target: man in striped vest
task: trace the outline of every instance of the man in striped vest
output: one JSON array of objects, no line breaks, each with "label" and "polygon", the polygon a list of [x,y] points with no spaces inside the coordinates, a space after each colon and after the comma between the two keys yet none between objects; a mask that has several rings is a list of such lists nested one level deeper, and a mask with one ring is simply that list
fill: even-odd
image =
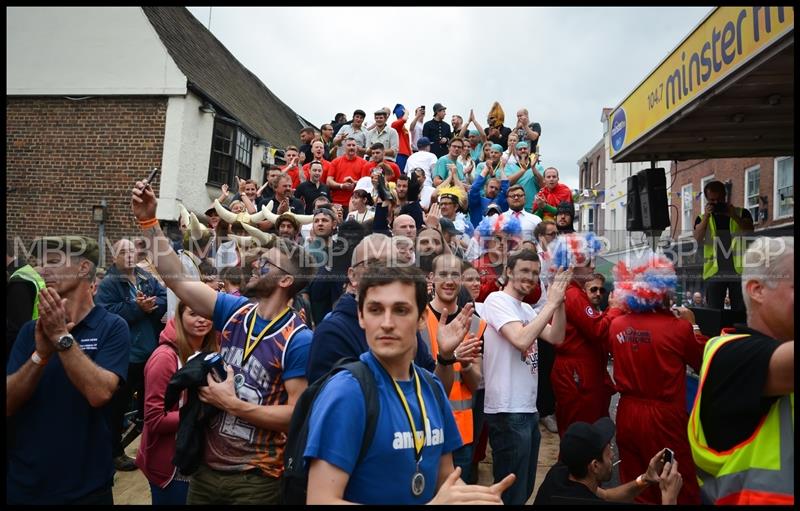
[{"label": "man in striped vest", "polygon": [[793,238],[758,238],[743,256],[742,290],[747,313],[747,325],[738,325],[709,340],[705,347],[698,392],[689,420],[688,435],[704,501],[715,505],[736,504],[794,504],[794,255]]},{"label": "man in striped vest", "polygon": [[425,324],[420,330],[421,337],[427,343],[432,355],[437,358],[438,364],[453,365],[453,381],[449,396],[456,423],[464,443],[462,447],[453,452],[453,461],[455,466],[462,467],[462,480],[469,481],[472,463],[473,439],[472,394],[479,384],[482,377],[481,364],[481,351],[486,323],[473,313],[468,332],[461,343],[456,349],[452,360],[440,356],[437,336],[440,320],[447,324],[457,318],[462,309],[457,304],[462,278],[462,261],[452,254],[442,254],[435,258],[430,276],[434,285],[434,297],[428,305]]}]

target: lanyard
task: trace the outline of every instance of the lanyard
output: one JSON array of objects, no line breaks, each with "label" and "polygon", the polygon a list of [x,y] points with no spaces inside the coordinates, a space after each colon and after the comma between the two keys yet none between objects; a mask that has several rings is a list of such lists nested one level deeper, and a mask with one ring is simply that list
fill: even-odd
[{"label": "lanyard", "polygon": [[420,462],[422,450],[425,444],[425,426],[428,422],[426,410],[422,395],[419,376],[416,370],[412,368],[414,375],[416,393],[420,408],[423,422],[422,427],[422,432],[421,439],[417,434],[414,421],[408,404],[402,390],[396,381],[390,376],[395,388],[397,394],[402,403],[407,416],[414,440],[415,450],[415,460],[418,464]]},{"label": "lanyard", "polygon": [[255,324],[257,306],[255,306],[252,311],[252,319],[251,319],[245,342],[245,347],[242,364],[246,361],[252,352],[257,346],[268,331],[279,321],[285,317],[285,316],[291,309],[288,307],[268,324],[258,335],[253,343],[250,342],[253,336],[253,332]]}]

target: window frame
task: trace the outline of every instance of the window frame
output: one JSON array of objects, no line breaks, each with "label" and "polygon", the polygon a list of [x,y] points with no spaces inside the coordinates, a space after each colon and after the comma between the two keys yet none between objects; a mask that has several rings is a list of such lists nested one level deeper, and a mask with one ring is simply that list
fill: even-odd
[{"label": "window frame", "polygon": [[[693,211],[693,183],[689,182],[681,187],[681,229],[684,234],[693,232],[693,222],[694,218]],[[688,188],[689,204],[689,214],[686,215],[685,203],[687,190]]]},{"label": "window frame", "polygon": [[[794,156],[785,156],[781,157],[774,158],[773,188],[773,220],[780,220],[789,218],[793,218],[793,206],[791,207],[791,211],[784,215],[780,215],[780,200],[778,184],[778,180],[779,162],[790,159],[794,160]],[[789,173],[792,178],[792,189],[793,187],[793,164]]]},{"label": "window frame", "polygon": [[[233,190],[238,190],[236,178],[251,179],[253,163],[253,151],[255,143],[255,138],[245,131],[236,123],[216,117],[214,121],[214,127],[212,133],[212,140],[207,177],[207,183],[216,186],[226,184]],[[230,147],[227,154],[214,148],[217,137],[217,125],[226,127],[233,132],[229,141]],[[215,154],[219,154],[228,159],[227,170],[218,166],[213,168],[215,161]],[[227,181],[221,176],[224,171]]]},{"label": "window frame", "polygon": [[[752,166],[745,168],[744,175],[743,198],[743,208],[749,210],[755,226],[759,223],[759,216],[758,211],[759,207],[760,179],[760,172],[761,168],[760,163]],[[758,170],[758,189],[755,194],[755,205],[751,207],[748,203],[748,199],[752,196],[749,192],[749,177],[750,173]],[[756,209],[755,214],[752,210],[752,207]]]}]

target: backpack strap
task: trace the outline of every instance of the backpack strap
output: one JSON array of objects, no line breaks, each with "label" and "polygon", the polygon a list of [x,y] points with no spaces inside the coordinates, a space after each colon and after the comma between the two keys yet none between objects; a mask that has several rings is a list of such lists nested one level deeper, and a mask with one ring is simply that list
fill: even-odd
[{"label": "backpack strap", "polygon": [[[439,390],[439,386],[438,386],[433,378],[433,375],[428,371],[420,368],[419,374],[422,374],[423,378],[430,387],[436,399],[439,406],[440,410],[445,408],[442,394]],[[449,401],[448,404],[449,407]]]},{"label": "backpack strap", "polygon": [[348,370],[358,382],[365,400],[366,412],[366,419],[365,432],[362,441],[357,463],[362,461],[372,443],[375,433],[377,425],[377,418],[379,414],[379,402],[377,388],[377,383],[369,367],[363,361],[357,360],[345,364],[342,368]]}]

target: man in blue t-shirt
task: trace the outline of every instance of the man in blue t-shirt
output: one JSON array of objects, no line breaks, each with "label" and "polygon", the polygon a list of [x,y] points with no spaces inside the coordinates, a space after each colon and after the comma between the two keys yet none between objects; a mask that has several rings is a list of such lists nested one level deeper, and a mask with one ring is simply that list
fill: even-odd
[{"label": "man in blue t-shirt", "polygon": [[288,307],[288,303],[313,277],[316,266],[303,248],[290,241],[264,234],[261,239],[275,243],[270,249],[256,248],[243,255],[243,260],[251,262],[253,275],[239,297],[218,293],[203,283],[180,278],[181,263],[155,220],[156,200],[152,189],[146,181],[139,181],[133,189],[132,209],[156,255],[156,267],[168,287],[197,314],[213,319],[215,328],[220,331],[220,352],[226,364],[226,379],[218,382],[209,374],[208,385],[199,390],[200,400],[219,409],[221,413],[214,416],[205,431],[202,463],[190,480],[187,504],[276,504],[280,502],[280,483],[284,465],[283,458],[287,430],[296,401],[307,386],[306,370],[311,334],[300,317]]},{"label": "man in blue t-shirt", "polygon": [[99,253],[98,243],[92,239],[80,236],[42,237],[36,246],[46,287],[39,294],[39,318],[23,325],[14,344],[7,367],[7,418],[14,431],[14,439],[8,443],[6,504],[50,505],[55,504],[86,505],[113,505],[112,489],[114,474],[111,452],[110,409],[108,404],[117,388],[124,383],[127,375],[130,340],[129,328],[122,318],[94,304],[92,293]]},{"label": "man in blue t-shirt", "polygon": [[444,390],[438,379],[413,363],[417,347],[416,332],[427,305],[427,289],[425,277],[418,268],[376,265],[370,267],[361,280],[358,293],[359,322],[364,327],[370,351],[361,355],[360,360],[368,366],[375,380],[380,410],[374,438],[363,459],[358,460],[366,423],[366,405],[358,383],[348,371],[342,371],[331,378],[317,397],[311,413],[305,457],[309,464],[307,504],[351,503],[372,504],[500,504],[502,492],[515,480],[513,474],[491,487],[465,485],[459,478],[460,470],[453,467],[452,452],[463,444]]}]

